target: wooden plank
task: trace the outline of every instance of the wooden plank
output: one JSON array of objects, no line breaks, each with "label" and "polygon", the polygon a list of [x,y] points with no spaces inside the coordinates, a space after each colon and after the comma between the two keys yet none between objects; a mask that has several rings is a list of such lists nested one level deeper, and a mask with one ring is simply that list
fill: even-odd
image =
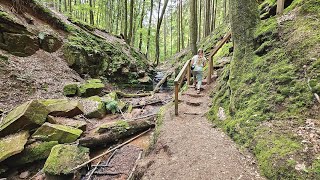
[{"label": "wooden plank", "polygon": [[282,14],[284,10],[284,6],[285,0],[277,0],[277,9],[276,13],[278,14]]},{"label": "wooden plank", "polygon": [[185,73],[189,63],[190,63],[191,60],[188,60],[184,65],[183,67],[175,79],[174,82],[179,82],[181,79],[183,74]]},{"label": "wooden plank", "polygon": [[178,115],[178,100],[179,86],[178,88],[179,84],[177,82],[173,83],[175,84],[175,115]]},{"label": "wooden plank", "polygon": [[190,85],[191,73],[191,63],[189,63],[187,69],[187,85],[189,86]]}]

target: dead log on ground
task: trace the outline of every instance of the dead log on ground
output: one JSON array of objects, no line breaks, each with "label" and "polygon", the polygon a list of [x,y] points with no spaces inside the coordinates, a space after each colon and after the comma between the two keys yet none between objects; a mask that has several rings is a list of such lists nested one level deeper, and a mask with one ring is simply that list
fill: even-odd
[{"label": "dead log on ground", "polygon": [[155,93],[159,92],[161,85],[166,82],[168,77],[172,75],[173,72],[167,72],[164,76],[157,84],[153,91],[153,93]]},{"label": "dead log on ground", "polygon": [[123,92],[119,91],[116,91],[117,95],[124,98],[134,98],[143,97],[150,96],[153,94],[149,92],[149,93],[134,94],[127,94]]},{"label": "dead log on ground", "polygon": [[125,121],[121,120],[113,123],[103,125],[98,128],[97,133],[104,133],[102,134],[97,134],[93,136],[90,136],[79,139],[79,144],[86,147],[94,147],[107,145],[107,144],[115,142],[146,130],[155,126],[155,122],[153,121],[154,117],[149,117],[149,118],[132,121]]}]

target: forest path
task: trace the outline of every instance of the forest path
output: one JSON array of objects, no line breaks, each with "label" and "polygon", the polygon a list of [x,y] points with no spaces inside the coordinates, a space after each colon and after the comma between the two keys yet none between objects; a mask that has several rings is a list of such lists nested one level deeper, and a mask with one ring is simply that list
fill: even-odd
[{"label": "forest path", "polygon": [[206,119],[205,114],[209,111],[210,107],[211,99],[209,95],[215,83],[213,83],[207,86],[204,86],[204,90],[198,96],[194,88],[190,88],[178,99],[182,101],[179,104],[179,116],[174,116],[174,106],[170,107],[165,114],[161,128],[159,137],[154,149],[142,162],[147,169],[141,179],[164,179],[177,180],[198,179],[207,180],[211,179],[216,180],[221,179],[264,179],[257,171],[254,160],[250,154],[239,150],[234,142],[220,130],[213,128],[211,123]]}]

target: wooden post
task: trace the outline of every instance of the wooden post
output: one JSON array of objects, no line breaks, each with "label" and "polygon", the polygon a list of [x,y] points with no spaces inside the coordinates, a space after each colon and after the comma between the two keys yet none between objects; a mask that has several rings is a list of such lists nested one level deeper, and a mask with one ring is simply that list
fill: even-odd
[{"label": "wooden post", "polygon": [[207,79],[207,84],[210,84],[212,79],[211,78],[211,77],[213,73],[212,70],[213,72],[213,56],[212,56],[210,57],[209,58],[209,67]]},{"label": "wooden post", "polygon": [[190,61],[189,61],[187,69],[187,84],[189,87],[191,80],[190,82],[191,76],[191,65]]},{"label": "wooden post", "polygon": [[277,14],[282,14],[283,13],[285,0],[277,0],[277,12],[276,10]]},{"label": "wooden post", "polygon": [[178,82],[175,82],[175,114],[177,117],[178,113],[178,100],[179,86]]}]

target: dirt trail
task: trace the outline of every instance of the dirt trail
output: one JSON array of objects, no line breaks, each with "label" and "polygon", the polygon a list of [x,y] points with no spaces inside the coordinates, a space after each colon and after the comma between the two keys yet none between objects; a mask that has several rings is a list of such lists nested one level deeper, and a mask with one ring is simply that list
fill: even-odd
[{"label": "dirt trail", "polygon": [[141,162],[142,169],[147,168],[142,179],[175,179],[200,179],[204,180],[211,179],[264,179],[257,171],[254,160],[249,153],[245,153],[240,151],[232,140],[220,130],[213,128],[206,118],[205,113],[209,110],[209,106],[211,99],[209,96],[209,91],[214,85],[203,87],[206,89],[200,93],[201,97],[191,97],[191,95],[196,95],[195,89],[191,88],[179,98],[182,102],[179,105],[179,116],[174,116],[174,105],[166,112],[161,130],[160,135],[152,153]]}]

